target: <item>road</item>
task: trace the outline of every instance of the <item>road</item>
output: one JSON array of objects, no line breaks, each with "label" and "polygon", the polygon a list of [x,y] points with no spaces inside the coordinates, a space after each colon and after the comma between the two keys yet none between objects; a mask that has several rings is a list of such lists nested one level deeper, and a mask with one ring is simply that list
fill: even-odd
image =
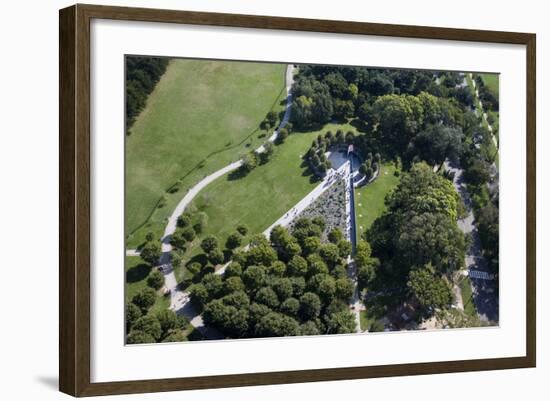
[{"label": "road", "polygon": [[457,223],[462,232],[466,234],[471,234],[472,239],[472,243],[470,247],[467,251],[465,261],[468,272],[475,272],[475,274],[469,274],[472,285],[473,299],[479,316],[482,321],[489,322],[498,322],[499,318],[498,287],[497,280],[486,279],[485,276],[492,276],[482,252],[482,249],[478,231],[475,225],[471,198],[466,188],[462,169],[446,161],[445,168],[454,174],[453,185],[461,197],[466,207],[467,213],[466,217],[458,221]]},{"label": "road", "polygon": [[[170,253],[172,249],[170,242],[171,237],[174,233],[177,227],[177,219],[182,214],[198,193],[215,180],[240,167],[244,161],[239,160],[220,169],[204,178],[189,190],[178,204],[169,218],[161,241],[162,247],[162,253],[159,262],[165,277],[165,287],[170,293],[171,300],[170,309],[183,316],[207,339],[220,339],[224,338],[222,334],[213,328],[205,326],[201,316],[193,307],[190,301],[190,295],[188,291],[184,291],[179,288],[173,269],[170,262]],[[291,89],[294,81],[294,65],[288,65],[286,71],[285,79],[287,95],[284,115],[279,126],[267,140],[273,142],[277,139],[280,129],[286,126],[290,118],[292,99]],[[261,153],[265,150],[263,145],[255,150],[257,153]],[[127,254],[133,255],[136,250],[127,250]]]}]

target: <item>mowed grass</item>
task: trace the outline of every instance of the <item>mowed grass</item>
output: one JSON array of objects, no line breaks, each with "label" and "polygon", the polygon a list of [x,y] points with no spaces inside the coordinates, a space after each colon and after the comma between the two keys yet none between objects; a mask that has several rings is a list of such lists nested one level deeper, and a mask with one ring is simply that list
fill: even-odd
[{"label": "mowed grass", "polygon": [[380,174],[373,182],[365,186],[355,189],[355,199],[356,221],[358,229],[358,235],[363,234],[372,224],[378,217],[382,215],[386,208],[384,201],[387,194],[396,187],[399,181],[399,177],[395,176],[396,169],[394,163],[382,163]]},{"label": "mowed grass", "polygon": [[464,310],[465,314],[472,317],[476,317],[477,315],[476,307],[475,306],[472,295],[472,289],[471,282],[469,277],[464,277],[459,286],[461,291],[462,301],[463,299]]},{"label": "mowed grass", "polygon": [[498,98],[499,94],[499,74],[485,73],[483,73],[478,75],[482,76],[481,77],[484,83],[493,94]]},{"label": "mowed grass", "polygon": [[[147,287],[147,278],[152,270],[152,267],[146,263],[138,256],[126,256],[125,261],[125,275],[126,273],[125,281],[126,285],[125,292],[125,298],[126,302],[130,302],[135,295],[143,289]],[[157,291],[158,296],[156,302],[149,311],[149,313],[154,313],[169,308],[170,304],[170,297],[162,295],[160,291]]]},{"label": "mowed grass", "polygon": [[205,188],[194,200],[193,207],[208,214],[209,219],[204,235],[211,234],[217,236],[223,246],[228,235],[235,231],[236,225],[245,224],[249,229],[249,236],[261,233],[271,225],[311,191],[319,184],[308,172],[303,163],[302,157],[310,147],[312,142],[319,134],[323,134],[328,130],[335,131],[339,129],[357,131],[350,125],[327,124],[321,131],[291,134],[283,144],[276,146],[275,152],[272,159],[266,164],[258,167],[247,175],[243,177],[232,179],[230,174],[222,177]]},{"label": "mowed grass", "polygon": [[[132,233],[150,217],[148,226],[126,239],[129,247],[138,246],[147,231],[152,231],[159,237],[162,232],[165,220],[187,189],[203,177],[236,160],[263,141],[262,132],[257,129],[267,113],[273,108],[278,111],[282,109],[281,101],[286,97],[284,78],[286,65],[278,64],[178,59],[170,62],[167,70],[148,99],[146,107],[132,127],[130,136],[126,137],[126,229],[127,235]],[[180,179],[182,188],[175,194],[166,194],[166,190]],[[164,193],[167,202],[163,208],[155,209],[157,203]]]}]

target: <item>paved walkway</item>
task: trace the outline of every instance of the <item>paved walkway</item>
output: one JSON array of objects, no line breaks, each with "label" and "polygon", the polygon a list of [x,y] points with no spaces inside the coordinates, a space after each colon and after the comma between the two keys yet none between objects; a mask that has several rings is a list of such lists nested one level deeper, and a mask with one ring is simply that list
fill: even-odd
[{"label": "paved walkway", "polygon": [[453,185],[461,197],[466,207],[467,212],[467,216],[456,223],[463,233],[472,235],[472,243],[466,253],[465,259],[467,271],[476,273],[469,274],[472,285],[473,299],[480,319],[484,321],[498,322],[499,316],[498,291],[497,282],[485,279],[485,277],[492,274],[489,270],[484,256],[483,256],[481,244],[478,231],[475,225],[471,198],[466,188],[462,169],[446,161],[445,168],[454,174]]}]

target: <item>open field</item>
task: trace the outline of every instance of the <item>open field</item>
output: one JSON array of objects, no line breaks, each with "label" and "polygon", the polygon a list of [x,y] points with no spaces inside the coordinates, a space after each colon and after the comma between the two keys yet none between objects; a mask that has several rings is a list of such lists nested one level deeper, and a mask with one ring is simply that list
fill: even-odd
[{"label": "open field", "polygon": [[381,216],[386,209],[384,202],[386,194],[396,187],[400,179],[394,175],[396,169],[394,163],[383,163],[381,167],[381,171],[378,177],[371,183],[363,187],[355,189],[355,202],[356,218],[358,229],[358,235],[363,234],[372,224],[377,217]]},{"label": "open field", "polygon": [[[130,302],[136,293],[147,287],[147,277],[152,270],[151,266],[146,263],[138,256],[126,256],[125,259],[126,286],[125,291],[125,298],[126,302]],[[162,295],[158,292],[158,296],[155,304],[150,309],[149,313],[168,309],[170,305],[170,298]]]},{"label": "open field", "polygon": [[485,84],[493,94],[497,97],[499,96],[499,75],[497,74],[481,73],[483,74],[479,74]]},{"label": "open field", "polygon": [[[164,228],[164,221],[186,190],[203,177],[239,158],[264,140],[269,133],[259,130],[259,124],[271,109],[278,111],[282,109],[280,102],[287,96],[284,87],[285,64],[192,60],[172,60],[166,72],[149,98],[145,110],[140,114],[126,139],[126,227],[128,247],[135,247],[141,243],[146,232],[151,230],[159,238]],[[165,192],[180,180],[180,189],[172,194]],[[164,193],[166,206],[154,209]],[[140,226],[147,221],[147,226]]]},{"label": "open field", "polygon": [[[317,185],[302,164],[302,155],[307,151],[318,134],[323,134],[328,130],[336,131],[338,129],[357,131],[350,124],[327,124],[321,131],[291,134],[284,143],[275,147],[275,152],[272,158],[267,164],[259,166],[245,176],[237,177],[231,173],[220,178],[212,183],[199,194],[187,210],[205,212],[208,216],[208,223],[203,232],[188,248],[183,257],[183,265],[202,252],[199,246],[201,239],[210,234],[215,235],[223,246],[228,235],[235,231],[236,225],[243,224],[249,228],[249,232],[243,244],[252,236],[262,232],[306,195]],[[176,277],[179,283],[185,276],[185,267],[176,268]]]}]

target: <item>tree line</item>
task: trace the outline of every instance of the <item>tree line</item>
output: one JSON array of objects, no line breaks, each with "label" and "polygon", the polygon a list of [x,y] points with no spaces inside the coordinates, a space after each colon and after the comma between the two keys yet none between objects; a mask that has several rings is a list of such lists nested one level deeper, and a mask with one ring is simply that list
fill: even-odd
[{"label": "tree line", "polygon": [[[234,249],[229,252],[223,262],[206,258],[208,262],[197,267],[190,290],[192,303],[202,314],[205,323],[216,328],[228,338],[241,338],[348,333],[354,332],[356,327],[354,316],[349,311],[348,302],[353,293],[353,284],[347,276],[344,260],[351,252],[351,243],[343,239],[343,233],[336,228],[328,234],[329,241],[323,243],[321,236],[326,224],[323,218],[316,217],[312,219],[300,218],[291,230],[278,226],[273,229],[269,239],[260,234],[252,237],[248,249]],[[220,246],[214,236],[200,244],[207,255]],[[231,260],[223,276],[214,272],[215,262],[224,263]]]},{"label": "tree line", "polygon": [[166,70],[169,62],[169,58],[152,57],[130,56],[126,58],[126,127],[127,133],[138,115],[145,106],[148,95],[153,91],[154,87]]}]

